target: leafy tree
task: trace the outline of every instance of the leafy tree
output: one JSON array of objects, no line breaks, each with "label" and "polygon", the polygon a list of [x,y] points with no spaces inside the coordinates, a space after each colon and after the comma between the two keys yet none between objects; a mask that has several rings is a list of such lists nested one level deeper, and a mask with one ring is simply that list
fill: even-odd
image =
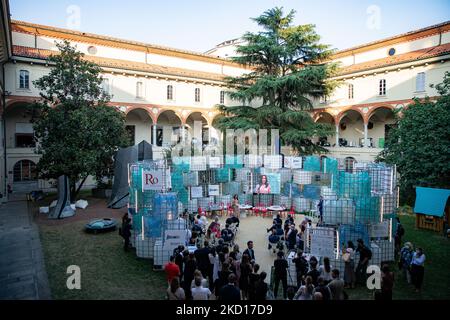
[{"label": "leafy tree", "polygon": [[231,59],[236,62],[251,67],[251,72],[238,77],[231,77],[227,78],[228,85],[234,89],[227,94],[235,101],[239,101],[242,105],[226,107],[222,105],[217,106],[223,115],[216,120],[215,125],[220,129],[279,129],[281,141],[285,145],[289,145],[301,154],[309,154],[320,151],[325,153],[326,150],[312,142],[312,138],[332,135],[334,131],[330,125],[315,123],[308,112],[312,107],[311,99],[329,95],[336,86],[336,82],[327,80],[337,72],[337,65],[325,62],[332,52],[327,45],[319,43],[320,37],[314,30],[315,26],[311,24],[295,26],[292,23],[296,12],[292,10],[287,15],[283,15],[283,9],[277,7],[264,12],[261,16],[252,19],[264,30],[257,33],[248,32],[243,36],[244,44],[237,48],[238,56]]},{"label": "leafy tree", "polygon": [[[127,144],[127,135],[124,124],[125,119],[122,113],[107,105],[110,97],[104,93],[101,86],[102,80],[100,76],[101,69],[96,65],[84,59],[82,54],[66,41],[57,45],[60,53],[49,57],[49,64],[53,65],[49,73],[34,82],[35,86],[39,89],[43,101],[32,106],[33,119],[35,135],[38,141],[36,151],[41,157],[37,166],[40,177],[46,179],[55,179],[62,175],[66,175],[70,178],[71,198],[74,200],[89,174],[95,176],[98,181],[112,172],[113,154],[118,148]],[[76,182],[81,181],[77,189]]]},{"label": "leafy tree", "polygon": [[441,96],[434,102],[427,97],[423,100],[415,99],[413,103],[402,109],[397,118],[397,127],[392,130],[386,141],[386,148],[378,155],[378,160],[383,160],[391,164],[396,164],[400,177],[400,185],[402,197],[407,203],[411,204],[414,198],[414,186],[450,188],[450,136],[449,132],[450,114],[450,73],[446,72],[443,82],[434,86]]}]

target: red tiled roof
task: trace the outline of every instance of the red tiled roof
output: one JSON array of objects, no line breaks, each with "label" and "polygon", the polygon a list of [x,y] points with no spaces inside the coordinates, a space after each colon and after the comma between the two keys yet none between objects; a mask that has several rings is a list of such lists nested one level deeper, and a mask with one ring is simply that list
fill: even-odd
[{"label": "red tiled roof", "polygon": [[[146,72],[170,76],[177,76],[193,78],[204,80],[223,81],[225,76],[226,75],[198,71],[179,68],[156,65],[117,59],[91,56],[86,55],[83,57],[87,60],[95,63],[102,67],[115,68],[125,70]],[[14,45],[13,48],[13,55],[23,57],[41,59],[45,60],[51,55],[58,54],[58,52],[54,51],[34,48]]]},{"label": "red tiled roof", "polygon": [[356,64],[348,66],[342,68],[340,75],[344,75],[358,72],[373,69],[379,68],[386,67],[403,63],[416,61],[425,59],[444,55],[450,53],[450,43],[449,43],[438,46],[436,46],[418,50],[402,54],[387,57]]}]

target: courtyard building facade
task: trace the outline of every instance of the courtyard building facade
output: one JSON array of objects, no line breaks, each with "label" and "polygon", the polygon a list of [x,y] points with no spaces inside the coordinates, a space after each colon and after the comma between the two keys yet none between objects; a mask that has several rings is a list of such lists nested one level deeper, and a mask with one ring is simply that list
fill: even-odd
[{"label": "courtyard building facade", "polygon": [[[223,78],[229,76],[236,76],[251,72],[250,68],[234,63],[229,59],[236,51],[232,48],[242,42],[237,39],[223,43],[204,54],[193,52],[19,21],[9,21],[9,17],[5,16],[6,32],[0,36],[4,76],[1,87],[2,93],[2,136],[0,174],[3,182],[0,191],[6,200],[7,190],[20,191],[52,188],[48,181],[38,180],[36,168],[40,156],[34,153],[35,143],[33,129],[26,107],[40,99],[39,92],[32,82],[49,72],[48,56],[58,53],[55,43],[67,40],[85,55],[86,59],[96,63],[102,68],[103,90],[111,95],[110,105],[125,113],[127,129],[130,133],[130,144],[137,144],[144,140],[153,144],[155,157],[162,157],[163,149],[185,139],[188,131],[193,129],[195,121],[202,121],[202,142],[220,141],[223,135],[212,125],[219,112],[215,108],[217,104],[231,105],[238,104],[225,93],[230,90]],[[428,85],[440,83],[446,71],[450,71],[450,21],[441,24],[337,52],[332,56],[332,60],[341,64],[341,70],[336,79],[342,83],[331,96],[316,100],[311,115],[315,121],[332,124],[335,128],[335,134],[315,141],[329,149],[328,155],[350,161],[373,160],[383,148],[390,129],[395,125],[394,111],[411,103],[413,98],[436,97],[438,92]],[[162,132],[170,126],[174,139]],[[281,148],[283,153],[290,153],[289,148]],[[94,186],[92,179],[86,186]]]}]

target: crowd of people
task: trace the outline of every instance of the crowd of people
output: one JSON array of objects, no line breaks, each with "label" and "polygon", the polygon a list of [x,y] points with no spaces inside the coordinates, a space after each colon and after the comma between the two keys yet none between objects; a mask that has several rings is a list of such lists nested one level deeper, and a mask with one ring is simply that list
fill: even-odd
[{"label": "crowd of people", "polygon": [[167,276],[168,285],[167,296],[169,300],[206,300],[215,299],[225,301],[236,301],[243,300],[258,301],[265,300],[270,286],[266,282],[267,274],[259,271],[260,267],[256,262],[255,254],[252,241],[248,241],[246,249],[242,252],[237,244],[231,245],[220,238],[216,245],[212,245],[206,240],[201,248],[191,252],[181,245],[175,251],[169,262],[164,268]]},{"label": "crowd of people", "polygon": [[[260,272],[260,267],[256,261],[253,241],[248,241],[246,249],[242,252],[234,240],[239,229],[239,216],[234,209],[223,227],[216,216],[209,225],[205,216],[198,214],[189,216],[186,212],[177,219],[191,227],[188,231],[185,245],[181,245],[175,249],[169,263],[164,267],[168,283],[167,298],[171,300],[204,300],[215,299],[227,301],[247,300],[258,301],[269,299],[277,299],[281,282],[281,289],[284,300],[341,300],[348,299],[347,289],[353,289],[358,284],[367,286],[367,269],[372,258],[372,250],[359,238],[356,245],[349,240],[342,252],[344,267],[343,274],[331,265],[329,257],[322,257],[322,265],[317,258],[303,253],[308,228],[312,228],[312,221],[306,217],[297,227],[293,215],[288,215],[284,222],[279,214],[275,217],[271,227],[267,229],[269,251],[276,255],[273,265],[273,292],[268,284],[269,278],[266,272]],[[401,245],[405,230],[397,217],[397,226],[394,237],[396,255],[398,259],[398,268],[408,283],[413,285],[416,292],[421,292],[424,276],[425,255],[421,247],[415,248],[409,241]],[[381,289],[376,291],[375,299],[391,300],[394,286],[394,273],[388,264],[383,264],[381,268]],[[122,220],[122,227],[119,232],[124,239],[124,250],[130,248],[131,221],[126,214]],[[297,252],[291,262],[295,265],[296,285],[288,286],[289,266],[286,256],[289,252]],[[239,203],[236,196],[234,203]],[[355,259],[357,254],[360,259]]]}]

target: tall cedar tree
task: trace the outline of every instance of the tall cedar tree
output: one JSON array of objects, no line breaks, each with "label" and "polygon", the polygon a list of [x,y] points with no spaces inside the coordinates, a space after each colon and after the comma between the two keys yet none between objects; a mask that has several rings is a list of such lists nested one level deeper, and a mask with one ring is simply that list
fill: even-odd
[{"label": "tall cedar tree", "polygon": [[292,25],[295,13],[293,10],[283,16],[283,8],[274,8],[265,12],[259,17],[252,19],[264,30],[257,33],[248,32],[243,36],[244,44],[237,48],[238,56],[232,58],[233,61],[251,68],[251,72],[238,77],[227,77],[227,83],[233,90],[227,93],[233,101],[238,101],[240,105],[227,107],[223,105],[217,106],[222,115],[216,119],[215,124],[220,130],[231,129],[279,129],[281,141],[284,145],[289,145],[300,154],[310,154],[318,152],[326,152],[326,150],[312,142],[313,137],[323,137],[332,135],[335,131],[330,125],[315,123],[308,112],[312,107],[312,99],[330,95],[337,83],[328,79],[337,73],[337,64],[325,63],[332,52],[327,45],[319,43],[320,37],[314,30],[315,26],[311,24],[296,26]]},{"label": "tall cedar tree", "polygon": [[440,95],[434,103],[428,97],[423,100],[415,99],[413,103],[396,112],[397,126],[391,131],[386,141],[386,148],[378,155],[378,160],[397,165],[400,178],[400,185],[402,198],[407,204],[412,204],[414,199],[414,187],[419,186],[441,188],[450,188],[450,136],[449,132],[450,116],[450,73],[446,72],[442,83],[435,86]]},{"label": "tall cedar tree", "polygon": [[[37,165],[40,178],[48,179],[56,179],[61,175],[67,175],[70,181],[71,197],[73,201],[89,175],[95,176],[99,182],[103,177],[112,174],[113,156],[119,147],[127,145],[128,135],[125,129],[125,119],[123,114],[114,108],[106,105],[110,98],[102,89],[101,69],[95,64],[83,59],[84,54],[78,51],[68,41],[56,44],[60,53],[49,57],[48,62],[52,67],[48,74],[33,82],[39,90],[43,101],[32,106],[33,119],[35,135],[38,141],[36,151],[41,157]],[[76,182],[80,182],[77,189]]]}]

